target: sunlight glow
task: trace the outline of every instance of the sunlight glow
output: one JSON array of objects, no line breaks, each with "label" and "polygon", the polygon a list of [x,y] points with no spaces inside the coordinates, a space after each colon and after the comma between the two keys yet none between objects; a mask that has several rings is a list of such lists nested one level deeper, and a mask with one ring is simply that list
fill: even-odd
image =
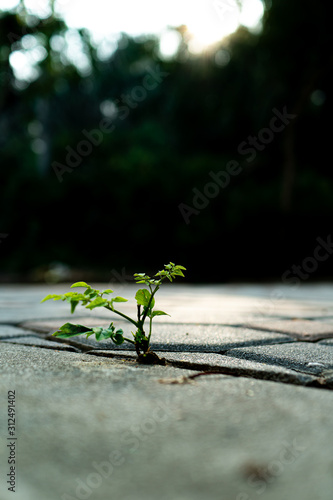
[{"label": "sunlight glow", "polygon": [[19,4],[19,0],[0,0],[0,10],[7,10],[15,8]]},{"label": "sunlight glow", "polygon": [[35,66],[35,60],[31,58],[30,54],[19,51],[14,51],[10,56],[10,64],[13,69],[15,77],[20,80],[31,81],[37,78],[39,74],[38,70]]},{"label": "sunlight glow", "polygon": [[[235,31],[242,25],[254,32],[260,31],[262,18],[264,11],[262,0],[169,0],[163,3],[152,0],[125,0],[121,2],[114,0],[96,0],[92,3],[79,0],[55,0],[55,12],[63,17],[70,29],[65,40],[55,36],[51,45],[53,50],[62,52],[60,56],[63,61],[68,60],[75,63],[82,75],[87,75],[90,71],[89,61],[80,44],[80,38],[76,30],[85,27],[91,32],[92,40],[96,46],[98,55],[101,59],[107,59],[115,50],[122,32],[134,36],[149,34],[160,38],[159,50],[162,57],[171,58],[177,53],[181,40],[180,34],[171,28],[186,26],[185,36],[191,53],[200,54],[216,47],[216,44]],[[34,37],[26,36],[24,50],[11,54],[11,63],[17,78],[30,81],[37,77],[38,69],[33,65],[44,57],[42,43],[39,47],[34,47]],[[44,20],[51,12],[49,0],[25,0],[24,4],[29,14],[38,16]],[[18,0],[0,0],[0,8],[9,9],[18,6]],[[228,62],[228,54],[221,52],[216,57],[216,63],[222,66]]]},{"label": "sunlight glow", "polygon": [[[55,0],[55,9],[65,20],[69,27],[76,28],[86,27],[91,31],[96,42],[101,42],[106,37],[124,32],[134,36],[144,33],[160,35],[170,26],[176,27],[182,25],[186,25],[192,38],[192,45],[196,47],[195,51],[203,50],[208,46],[219,41],[235,31],[240,24],[255,29],[260,23],[264,10],[262,0],[170,0],[166,3],[156,2],[156,0],[125,0],[121,2],[114,0],[94,0],[94,2],[85,2],[81,0]],[[30,13],[45,19],[51,12],[50,3],[46,0],[25,0],[24,4]],[[6,9],[18,6],[18,0],[0,0],[0,8]],[[170,54],[172,46],[176,47],[175,37],[169,36],[170,44],[164,41],[165,52]]]},{"label": "sunlight glow", "polygon": [[196,9],[192,9],[191,14],[189,13],[187,24],[190,40],[189,47],[191,52],[198,53],[202,53],[215,44],[236,31],[240,25],[254,30],[259,26],[264,11],[262,2],[259,0],[243,0],[241,3],[236,0],[212,0]]},{"label": "sunlight glow", "polygon": [[172,58],[177,51],[181,42],[181,35],[177,31],[173,30],[168,30],[161,33],[160,38],[159,48],[160,54],[163,58],[167,59]]},{"label": "sunlight glow", "polygon": [[162,37],[160,49],[165,56],[169,57],[176,52],[179,45],[177,34],[167,31],[167,27],[187,26],[190,40],[190,50],[196,53],[200,53],[232,33],[241,25],[254,30],[259,27],[264,11],[262,0],[170,0],[166,3],[156,2],[156,0],[123,0],[119,2],[111,0],[94,0],[94,11],[80,0],[56,0],[56,10],[63,15],[68,25],[74,28],[87,27],[92,33],[97,44],[113,35],[125,32],[130,35],[135,36],[145,33]]}]

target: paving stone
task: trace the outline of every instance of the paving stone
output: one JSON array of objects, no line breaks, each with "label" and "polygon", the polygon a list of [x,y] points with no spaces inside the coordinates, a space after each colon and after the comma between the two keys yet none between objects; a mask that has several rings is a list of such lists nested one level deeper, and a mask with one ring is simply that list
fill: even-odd
[{"label": "paving stone", "polygon": [[333,338],[333,324],[328,322],[311,320],[303,320],[299,319],[289,320],[269,320],[265,319],[257,322],[250,321],[246,327],[265,331],[278,332],[286,334],[300,340],[315,341],[326,338]]},{"label": "paving stone", "polygon": [[8,339],[4,339],[0,342],[5,343],[3,342],[14,344],[20,344],[27,345],[44,348],[60,350],[78,352],[78,349],[72,346],[61,343],[49,341],[41,338],[35,335],[29,335],[31,336],[18,337],[20,338],[15,337]]},{"label": "paving stone", "polygon": [[34,335],[34,332],[32,331],[21,328],[11,325],[5,325],[1,324],[0,327],[0,340],[2,339],[20,337],[25,337],[29,336]]},{"label": "paving stone", "polygon": [[322,340],[321,340],[317,343],[320,345],[329,345],[333,347],[333,339],[324,339]]},{"label": "paving stone", "polygon": [[[218,352],[226,350],[232,347],[240,347],[248,345],[256,345],[286,342],[292,342],[295,340],[290,336],[278,333],[264,332],[252,329],[237,327],[217,325],[177,324],[156,322],[154,325],[151,345],[152,349],[181,351],[186,350],[196,350],[202,352]],[[37,331],[50,332],[54,332],[67,321],[77,324],[82,324],[86,326],[108,326],[110,322],[99,318],[83,318],[69,318],[58,320],[38,322],[25,322],[23,325]],[[91,335],[88,339],[83,335],[65,340],[71,344],[84,349],[113,349],[116,347],[109,340],[97,342]],[[132,338],[128,323],[121,321],[114,321],[116,328],[123,328],[126,337]],[[120,348],[132,349],[132,346],[124,344]]]},{"label": "paving stone", "polygon": [[[245,359],[233,358],[223,355],[212,353],[190,353],[186,352],[178,353],[174,352],[156,351],[160,357],[165,358],[167,362],[171,363],[175,366],[203,371],[218,371],[225,374],[236,376],[243,376],[269,380],[273,380],[284,383],[288,383],[304,385],[314,385],[318,379],[311,375],[301,373],[281,366],[258,362]],[[124,350],[93,350],[86,353],[90,355],[119,358],[122,357],[135,360],[137,357],[135,352]]]},{"label": "paving stone", "polygon": [[[180,498],[184,500],[220,499],[253,500],[264,487],[264,500],[278,500],[282,498],[331,500],[333,487],[332,464],[331,416],[333,411],[333,391],[318,389],[315,385],[333,389],[333,337],[330,341],[333,312],[333,286],[301,286],[295,290],[288,286],[256,285],[179,286],[175,284],[159,291],[158,308],[172,314],[171,322],[158,317],[155,323],[152,347],[174,365],[160,366],[143,366],[135,362],[136,354],[131,346],[127,348],[76,338],[79,347],[93,352],[62,352],[68,346],[47,335],[67,321],[89,325],[110,324],[111,315],[93,310],[88,322],[80,315],[69,316],[69,304],[56,302],[38,303],[46,294],[68,292],[68,285],[16,286],[0,286],[0,319],[15,325],[22,321],[27,329],[45,333],[45,338],[23,329],[20,334],[2,338],[0,351],[0,430],[4,440],[7,433],[6,399],[9,389],[17,390],[19,431],[17,500],[52,500],[80,498],[136,500],[167,500]],[[7,449],[0,446],[0,499],[10,500],[12,495],[3,479],[7,471]],[[116,294],[132,296],[132,302],[124,304],[124,312],[133,313],[133,297],[137,286],[124,287],[124,293]],[[178,383],[206,370],[221,372],[189,379],[193,383]],[[293,329],[275,329],[278,323],[285,325],[288,320]],[[316,322],[295,320],[289,318],[316,318]],[[317,343],[296,342],[302,340],[326,339]],[[116,322],[127,333],[128,323]],[[99,288],[111,287],[106,283]],[[21,345],[31,341],[34,345]]]},{"label": "paving stone", "polygon": [[15,390],[17,395],[18,440],[17,455],[17,490],[14,495],[8,491],[6,483],[8,448],[0,446],[0,496],[2,500],[69,500],[81,498],[99,500],[118,498],[125,500],[203,500],[251,500],[261,496],[266,500],[296,499],[311,500],[331,500],[333,485],[332,467],[333,445],[331,436],[333,405],[333,392],[260,380],[224,375],[203,376],[188,384],[172,384],[170,380],[185,377],[195,372],[169,366],[137,366],[132,362],[74,353],[56,351],[3,343],[0,352],[0,434],[6,439],[8,390]]},{"label": "paving stone", "polygon": [[333,368],[333,346],[300,342],[295,343],[266,346],[251,347],[232,349],[225,354],[234,358],[253,360],[271,365],[277,365],[315,375],[320,375],[325,371]]},{"label": "paving stone", "polygon": [[331,389],[333,389],[333,370],[324,370],[321,374],[321,376],[319,382],[324,386],[326,386],[330,388]]},{"label": "paving stone", "polygon": [[[158,308],[170,313],[173,323],[184,323],[193,322],[211,324],[224,324],[239,325],[251,321],[257,321],[262,318],[293,317],[316,317],[333,316],[333,294],[329,287],[301,286],[297,288],[278,284],[264,285],[185,285],[176,282],[170,285],[164,285],[158,293]],[[40,302],[48,293],[65,293],[69,291],[70,284],[42,284],[34,285],[8,284],[0,286],[0,312],[2,321],[17,323],[21,321],[56,318],[67,316],[69,311],[69,304],[61,301],[49,301],[42,304]],[[135,302],[133,298],[137,289],[137,285],[129,284],[91,283],[96,287],[101,289],[113,287],[116,294],[128,298],[130,302],[122,304],[122,310],[131,316],[135,310]],[[109,312],[101,310],[91,311],[92,315],[109,317]],[[84,311],[84,308],[78,308],[77,311]]]},{"label": "paving stone", "polygon": [[333,316],[331,315],[323,316],[318,313],[318,315],[315,315],[311,317],[310,316],[304,319],[313,320],[317,322],[323,322],[327,324],[328,325],[332,325],[333,323]]}]

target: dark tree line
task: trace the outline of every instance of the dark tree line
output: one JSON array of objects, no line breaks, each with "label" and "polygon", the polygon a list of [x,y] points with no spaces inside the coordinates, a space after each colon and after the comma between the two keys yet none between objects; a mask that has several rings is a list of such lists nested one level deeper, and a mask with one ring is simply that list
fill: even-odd
[{"label": "dark tree line", "polygon": [[[158,40],[153,37],[132,38],[124,34],[109,59],[101,59],[86,30],[76,32],[83,56],[77,65],[67,54],[68,27],[54,15],[44,19],[32,19],[24,12],[2,12],[0,19],[0,108],[1,188],[0,233],[9,235],[0,245],[1,272],[24,274],[53,262],[60,262],[72,267],[103,272],[107,280],[111,269],[148,272],[171,260],[186,265],[189,279],[195,281],[220,281],[238,279],[279,279],[286,270],[313,254],[317,236],[326,240],[331,231],[333,210],[331,160],[332,72],[332,32],[327,1],[273,0],[266,7],[262,32],[254,35],[243,27],[213,51],[199,56],[188,55],[184,29],[179,29],[184,38],[177,57],[167,61],[159,55]],[[30,84],[17,81],[10,63],[12,54],[35,44],[42,56],[36,65],[38,76]],[[318,265],[311,278],[332,276],[333,263],[328,259]]]}]

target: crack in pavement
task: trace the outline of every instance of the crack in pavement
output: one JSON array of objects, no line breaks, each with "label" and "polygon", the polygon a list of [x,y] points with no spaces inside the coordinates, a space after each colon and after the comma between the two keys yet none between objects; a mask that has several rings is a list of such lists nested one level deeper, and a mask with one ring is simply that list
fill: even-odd
[{"label": "crack in pavement", "polygon": [[[234,359],[240,359],[239,357],[232,355],[231,351],[239,347],[243,348],[250,347],[284,345],[299,343],[298,338],[293,341],[284,341],[284,340],[268,343],[264,341],[251,341],[238,345],[236,344],[229,348],[218,351],[202,349],[202,346],[193,346],[193,349],[187,349],[182,350],[172,349],[172,346],[165,348],[154,347],[155,352],[164,352],[169,354],[166,359],[168,364],[176,368],[199,371],[199,373],[184,378],[191,380],[203,375],[226,375],[234,377],[243,377],[257,379],[302,386],[312,388],[312,387],[331,390],[333,389],[333,376],[328,373],[317,375],[309,373],[296,366],[291,368],[292,373],[274,373],[267,371],[253,368],[224,366],[214,365],[214,362],[201,363],[194,361],[190,361],[171,359],[173,354],[183,355],[192,355],[209,354],[221,356],[227,356]],[[24,343],[24,339],[28,337],[24,333],[13,336],[3,336],[0,340],[9,343],[16,344],[15,340],[21,340],[20,345],[32,346],[43,349],[56,349],[56,344],[65,345],[73,352],[104,357],[119,358],[132,361],[136,359],[136,353],[129,349],[128,352],[117,352],[117,350],[105,350],[91,349],[91,345],[84,346],[83,344],[74,340],[63,339],[59,339],[49,334],[43,335],[40,331],[25,327],[22,322],[15,325],[21,329],[30,333],[30,342]],[[257,361],[262,367],[275,365],[281,368],[289,369],[282,363],[267,363],[257,360],[247,360],[250,361]],[[41,345],[31,343],[31,337],[36,337],[37,340],[50,342],[54,343],[54,347],[45,343]],[[302,340],[305,342],[316,344],[321,340],[317,339],[315,340]],[[1,326],[15,326],[12,322],[1,323]],[[245,328],[247,325],[239,325],[239,328]],[[303,379],[297,375],[303,375]]]}]

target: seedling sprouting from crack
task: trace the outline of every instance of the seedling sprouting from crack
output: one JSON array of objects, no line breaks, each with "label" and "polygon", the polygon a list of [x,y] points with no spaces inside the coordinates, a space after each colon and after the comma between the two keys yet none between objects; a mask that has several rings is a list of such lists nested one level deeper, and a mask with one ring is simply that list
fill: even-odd
[{"label": "seedling sprouting from crack", "polygon": [[[134,278],[137,284],[145,284],[149,289],[139,289],[136,293],[135,298],[137,302],[137,315],[135,320],[115,308],[114,303],[127,302],[127,299],[117,296],[109,299],[109,297],[114,291],[109,289],[102,291],[93,288],[83,281],[75,283],[70,288],[82,287],[86,289],[83,293],[71,292],[59,295],[52,294],[45,297],[41,302],[52,299],[66,301],[70,303],[71,307],[71,313],[73,313],[79,303],[86,308],[91,310],[99,307],[103,307],[121,317],[134,325],[135,329],[132,333],[133,339],[125,337],[122,329],[116,329],[112,321],[108,328],[98,327],[90,328],[77,324],[66,323],[57,331],[53,335],[56,337],[65,339],[82,334],[86,334],[87,338],[94,334],[97,341],[109,339],[118,345],[128,342],[134,345],[140,363],[153,364],[151,363],[165,364],[165,360],[160,358],[150,350],[150,341],[152,333],[152,325],[154,316],[169,315],[163,311],[154,309],[155,303],[155,295],[164,280],[168,279],[171,283],[177,276],[184,277],[183,271],[187,269],[171,262],[164,266],[164,270],[157,272],[152,278],[144,273],[138,273],[134,274]],[[149,329],[147,334],[145,330],[145,321],[149,319]]]}]

